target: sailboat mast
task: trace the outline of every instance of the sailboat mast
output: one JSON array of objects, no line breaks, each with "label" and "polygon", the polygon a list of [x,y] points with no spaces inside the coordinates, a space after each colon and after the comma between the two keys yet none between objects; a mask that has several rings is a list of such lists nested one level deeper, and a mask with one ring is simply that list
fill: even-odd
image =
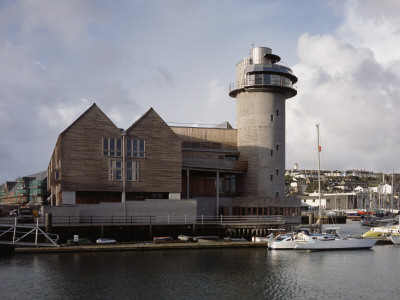
[{"label": "sailboat mast", "polygon": [[392,184],[391,191],[390,206],[390,216],[392,216],[393,210],[393,203],[394,187],[394,168],[393,166],[392,175]]},{"label": "sailboat mast", "polygon": [[322,221],[321,218],[321,191],[320,174],[320,147],[319,130],[319,124],[316,124],[317,132],[317,142],[318,160],[318,188],[319,206],[319,213],[320,225]]}]

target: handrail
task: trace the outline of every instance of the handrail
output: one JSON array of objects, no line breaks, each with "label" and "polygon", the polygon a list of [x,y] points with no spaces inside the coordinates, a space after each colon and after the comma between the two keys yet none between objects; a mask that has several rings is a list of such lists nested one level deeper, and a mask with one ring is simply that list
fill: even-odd
[{"label": "handrail", "polygon": [[[270,215],[258,216],[254,215],[236,216],[226,216],[222,215],[218,216],[207,216],[203,215],[199,216],[181,215],[148,215],[138,216],[134,215],[120,216],[89,216],[60,216],[52,215],[52,225],[62,225],[66,226],[82,224],[83,225],[110,224],[109,225],[127,224],[138,225],[165,224],[218,224],[241,223],[245,224],[254,223],[259,223],[272,224],[283,223],[284,219],[282,215]],[[11,223],[7,218],[1,218],[0,223],[6,224],[6,220]],[[44,218],[39,218],[38,223],[44,226]],[[22,226],[33,227],[28,225],[19,225]]]},{"label": "handrail", "polygon": [[283,82],[279,80],[272,80],[269,82],[264,81],[264,82],[261,81],[259,82],[255,80],[247,80],[246,83],[245,83],[238,85],[237,82],[231,82],[229,86],[229,93],[235,90],[244,88],[253,87],[259,87],[266,86],[275,87],[273,86],[291,88],[295,90],[297,90],[297,85],[295,84],[288,84]]}]

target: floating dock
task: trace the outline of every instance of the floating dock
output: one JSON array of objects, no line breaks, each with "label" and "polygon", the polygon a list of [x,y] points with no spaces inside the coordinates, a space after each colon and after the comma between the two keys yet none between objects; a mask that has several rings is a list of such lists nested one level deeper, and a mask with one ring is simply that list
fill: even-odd
[{"label": "floating dock", "polygon": [[15,253],[47,253],[76,252],[123,251],[142,250],[162,250],[195,249],[225,248],[253,248],[262,247],[267,248],[268,242],[238,242],[216,241],[204,242],[200,243],[196,242],[183,242],[176,241],[172,242],[163,242],[157,243],[153,242],[131,243],[123,243],[103,245],[98,244],[80,245],[63,245],[59,247],[15,247]]}]

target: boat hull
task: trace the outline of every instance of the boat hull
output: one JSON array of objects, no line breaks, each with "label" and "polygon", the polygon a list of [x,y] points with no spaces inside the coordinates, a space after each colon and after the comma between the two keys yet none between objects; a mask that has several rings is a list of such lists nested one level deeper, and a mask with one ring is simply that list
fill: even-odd
[{"label": "boat hull", "polygon": [[302,250],[321,251],[344,250],[357,250],[368,249],[372,248],[375,244],[377,240],[365,239],[335,239],[337,240],[317,241],[312,241],[308,243],[295,246],[294,250]]},{"label": "boat hull", "polygon": [[400,245],[400,236],[396,236],[392,235],[391,237],[390,235],[390,240],[394,243],[392,244],[399,245]]},{"label": "boat hull", "polygon": [[268,249],[271,250],[292,250],[296,247],[295,246],[306,243],[308,242],[304,241],[285,241],[283,242],[273,242],[268,244]]}]

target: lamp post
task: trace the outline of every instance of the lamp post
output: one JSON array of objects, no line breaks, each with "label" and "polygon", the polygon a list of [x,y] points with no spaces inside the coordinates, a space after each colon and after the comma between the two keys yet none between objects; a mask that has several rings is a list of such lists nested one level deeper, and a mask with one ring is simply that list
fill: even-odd
[{"label": "lamp post", "polygon": [[121,131],[122,137],[122,186],[122,198],[121,200],[123,204],[123,209],[124,221],[125,223],[126,213],[126,175],[125,156],[125,137],[126,133],[125,130],[123,130]]}]

